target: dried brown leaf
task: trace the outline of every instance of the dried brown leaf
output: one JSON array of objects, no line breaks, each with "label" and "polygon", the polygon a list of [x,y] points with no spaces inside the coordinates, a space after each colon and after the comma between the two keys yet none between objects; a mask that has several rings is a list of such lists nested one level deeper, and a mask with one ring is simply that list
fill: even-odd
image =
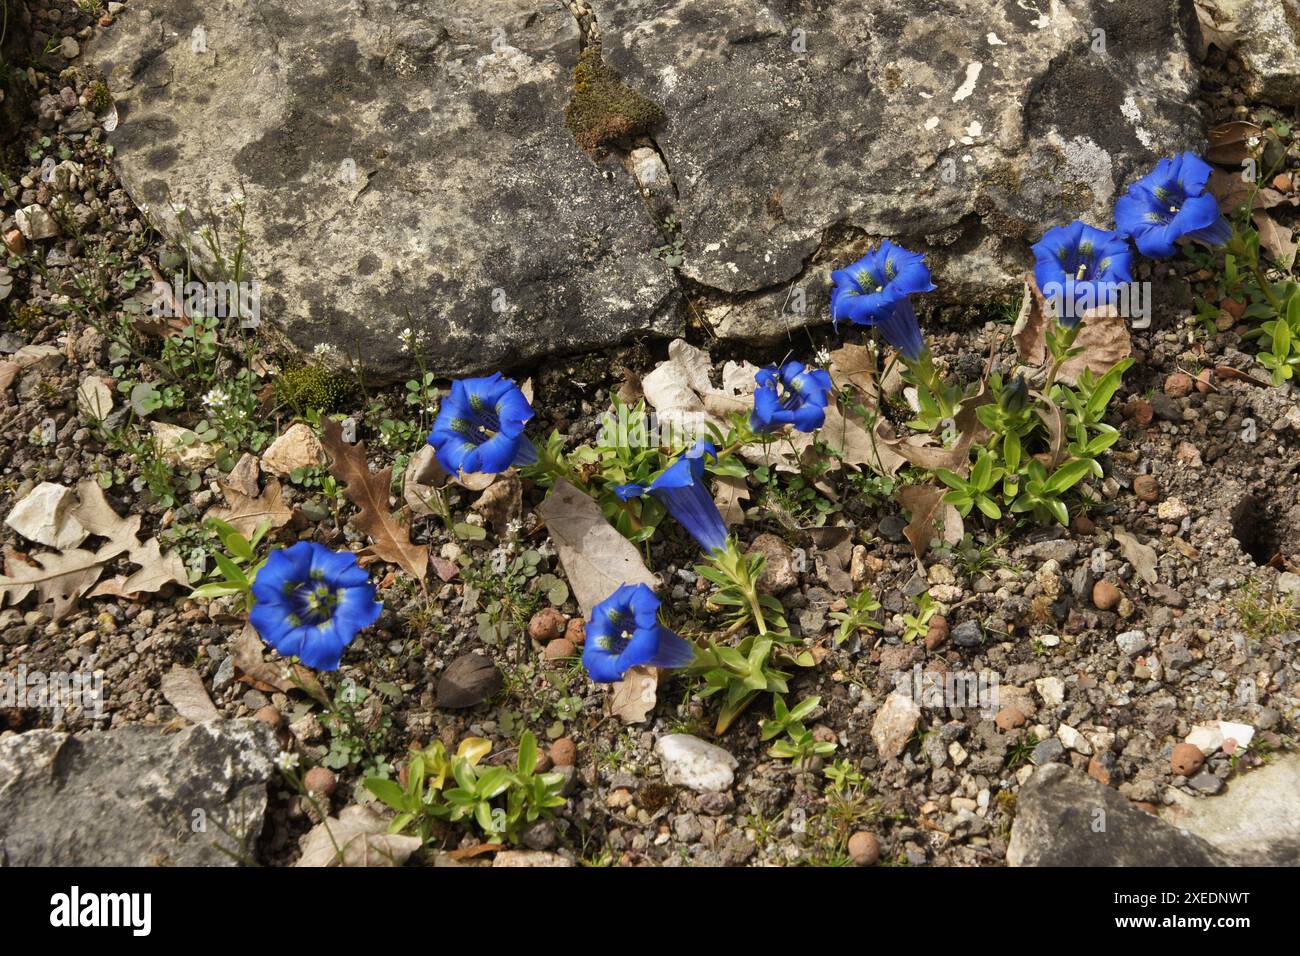
[{"label": "dried brown leaf", "polygon": [[429,548],[411,542],[408,529],[400,523],[390,509],[391,466],[372,473],[367,464],[364,442],[351,445],[343,442],[341,426],[329,418],[322,421],[323,436],[322,444],[330,459],[329,472],[345,485],[346,494],[360,510],[353,523],[371,538],[370,551],[382,560],[399,566],[423,584],[429,565]]},{"label": "dried brown leaf", "polygon": [[634,666],[626,671],[622,679],[613,685],[612,692],[606,701],[609,714],[619,717],[624,723],[635,724],[645,722],[653,712],[657,702],[658,668],[646,666]]},{"label": "dried brown leaf", "polygon": [[1083,350],[1065,362],[1058,373],[1058,380],[1073,385],[1085,368],[1091,369],[1096,376],[1102,376],[1118,363],[1131,355],[1132,343],[1126,320],[1113,308],[1091,310],[1082,319],[1083,324],[1075,341],[1075,347]]},{"label": "dried brown leaf", "polygon": [[1152,547],[1142,544],[1132,535],[1122,530],[1116,530],[1113,535],[1120,549],[1122,557],[1132,565],[1142,579],[1149,584],[1154,584],[1158,582],[1157,563],[1157,553]]},{"label": "dried brown leaf", "polygon": [[750,499],[750,492],[744,478],[737,476],[718,476],[715,485],[714,498],[726,526],[730,527],[744,522],[744,510],[741,502]]},{"label": "dried brown leaf", "polygon": [[1050,320],[1050,313],[1045,299],[1038,287],[1032,272],[1026,276],[1021,307],[1012,334],[1018,357],[1023,364],[1033,367],[1041,366],[1046,358],[1045,333]]},{"label": "dried brown leaf", "polygon": [[169,704],[184,718],[194,723],[200,723],[211,720],[219,719],[221,715],[211,700],[200,676],[196,671],[175,664],[171,670],[162,676],[160,683],[160,691]]},{"label": "dried brown leaf", "polygon": [[897,491],[895,498],[911,515],[911,520],[904,530],[918,560],[923,559],[932,541],[938,539],[955,546],[960,543],[964,534],[964,523],[955,508],[942,501],[947,489],[934,485],[921,484],[904,486]]},{"label": "dried brown leaf", "polygon": [[337,818],[328,817],[309,832],[303,843],[303,853],[295,867],[401,867],[422,844],[418,837],[388,833],[389,821],[368,806],[352,805],[342,809]]},{"label": "dried brown leaf", "polygon": [[291,671],[289,661],[267,662],[263,657],[264,644],[252,624],[246,624],[231,644],[231,654],[235,668],[245,682],[268,693],[277,691],[287,693],[293,690],[302,690],[316,699],[324,699],[325,693],[312,671],[300,664],[294,664]]},{"label": "dried brown leaf", "polygon": [[837,350],[831,353],[830,376],[836,387],[842,389],[853,388],[870,408],[875,407],[879,391],[875,378],[875,357],[872,349],[858,344],[847,343]]},{"label": "dried brown leaf", "polygon": [[268,478],[265,489],[255,497],[247,495],[232,485],[222,481],[217,482],[226,500],[226,506],[213,506],[206,514],[206,518],[214,518],[226,522],[247,538],[252,536],[258,526],[267,521],[271,530],[284,526],[292,517],[292,511],[283,500],[280,480],[276,478]]},{"label": "dried brown leaf", "polygon": [[1292,240],[1290,228],[1279,224],[1273,217],[1263,210],[1256,210],[1252,215],[1252,219],[1259,233],[1261,246],[1282,270],[1289,271],[1295,263],[1297,252],[1297,243]]},{"label": "dried brown leaf", "polygon": [[67,550],[60,553],[50,552],[31,556],[32,563],[13,561],[7,563],[8,574],[0,577],[0,607],[6,603],[17,604],[35,590],[42,601],[52,601],[52,620],[59,621],[68,614],[82,595],[92,587],[101,574],[106,563],[126,550],[126,545],[110,540],[94,552],[80,548]]},{"label": "dried brown leaf", "polygon": [[226,478],[226,483],[236,491],[248,498],[256,498],[259,494],[260,465],[257,457],[250,453],[244,453]]},{"label": "dried brown leaf", "polygon": [[1262,131],[1260,127],[1245,121],[1230,121],[1210,129],[1207,137],[1209,145],[1204,158],[1211,163],[1227,166],[1238,166],[1250,156],[1249,140],[1261,135]]},{"label": "dried brown leaf", "polygon": [[646,568],[636,547],[606,521],[597,503],[566,480],[559,479],[551,493],[535,510],[545,522],[574,595],[585,616],[590,616],[593,606],[608,597],[621,585],[643,583],[653,588],[659,587],[659,579]]}]

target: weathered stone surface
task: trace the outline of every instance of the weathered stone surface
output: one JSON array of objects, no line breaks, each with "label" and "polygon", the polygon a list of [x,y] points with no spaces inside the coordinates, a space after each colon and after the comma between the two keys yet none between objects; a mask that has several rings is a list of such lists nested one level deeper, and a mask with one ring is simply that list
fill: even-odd
[{"label": "weathered stone surface", "polygon": [[1290,754],[1232,780],[1223,795],[1211,798],[1193,796],[1176,789],[1170,791],[1175,802],[1162,810],[1162,818],[1213,844],[1241,865],[1300,866],[1300,756]]},{"label": "weathered stone surface", "polygon": [[84,55],[104,74],[117,101],[120,125],[111,135],[123,184],[164,233],[176,238],[184,230],[170,203],[186,204],[185,227],[198,228],[194,214],[242,188],[247,198],[251,277],[261,282],[261,316],[305,352],[326,344],[340,360],[359,356],[378,380],[415,367],[398,336],[403,327],[427,333],[423,351],[431,367],[446,374],[515,364],[543,354],[604,346],[647,331],[669,334],[681,331],[677,281],[652,250],[664,242],[631,177],[615,160],[600,167],[578,148],[563,123],[580,40],[572,16],[559,5],[520,0],[409,4],[292,0],[232,0],[202,5],[186,0],[161,0],[146,10],[131,8]]},{"label": "weathered stone surface", "polygon": [[1115,197],[1163,153],[1202,146],[1202,122],[1193,106],[1198,90],[1179,1],[1030,3],[1016,0],[784,3],[742,0],[592,0],[607,58],[632,86],[663,104],[668,119],[654,135],[678,191],[675,209],[685,240],[684,275],[706,286],[738,293],[771,290],[739,308],[720,305],[715,316],[729,335],[780,334],[802,317],[791,314],[789,284],[807,285],[808,318],[825,321],[829,266],[865,249],[869,238],[885,237],[932,250],[937,279],[948,299],[1012,288],[1032,259],[1027,248],[1047,227],[1079,217],[1109,227]]},{"label": "weathered stone surface", "polygon": [[1014,866],[1205,866],[1229,864],[1228,857],[1205,840],[1177,828],[1136,807],[1116,791],[1059,763],[1041,766],[1021,790],[1007,851],[1007,864]]},{"label": "weathered stone surface", "polygon": [[1079,217],[1108,226],[1115,197],[1161,154],[1202,145],[1196,74],[1186,50],[1183,1],[1026,3],[1021,0],[777,3],[760,0],[591,0],[605,59],[633,89],[663,106],[666,118],[628,154],[592,161],[563,126],[580,34],[563,6],[522,0],[395,5],[325,0],[226,0],[205,11],[189,0],[160,0],[150,12],[132,8],[82,56],[108,76],[122,122],[111,136],[125,187],[173,238],[184,230],[169,201],[200,209],[240,186],[246,191],[253,277],[262,283],[262,315],[304,351],[328,344],[338,359],[359,356],[375,380],[413,369],[397,332],[406,327],[426,333],[425,357],[436,372],[453,373],[517,364],[544,354],[604,346],[642,333],[680,330],[685,310],[678,280],[653,251],[666,242],[653,221],[672,213],[681,226],[682,274],[695,283],[700,312],[726,337],[773,338],[800,324],[828,320],[828,272],[883,236],[929,251],[942,292],[928,301],[966,301],[1012,290],[1031,259],[1027,245],[1050,226]]},{"label": "weathered stone surface", "polygon": [[270,728],[255,720],[205,722],[170,735],[142,725],[77,735],[37,729],[0,741],[0,866],[85,866],[234,865],[236,857],[248,857],[262,827],[275,744]]},{"label": "weathered stone surface", "polygon": [[1196,0],[1200,11],[1199,23],[1203,45],[1213,44],[1238,55],[1245,69],[1243,87],[1248,94],[1277,106],[1300,106],[1300,0]]},{"label": "weathered stone surface", "polygon": [[686,787],[699,792],[715,792],[729,789],[734,779],[734,771],[738,764],[735,758],[724,749],[688,734],[670,734],[660,738],[655,746],[664,768],[664,778],[669,784]]}]

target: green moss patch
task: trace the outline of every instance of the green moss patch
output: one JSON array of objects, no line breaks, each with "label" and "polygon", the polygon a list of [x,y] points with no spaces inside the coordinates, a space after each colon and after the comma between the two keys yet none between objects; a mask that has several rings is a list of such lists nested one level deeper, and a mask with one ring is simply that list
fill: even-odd
[{"label": "green moss patch", "polygon": [[583,149],[590,151],[604,149],[617,142],[646,132],[666,117],[660,106],[626,85],[616,71],[602,60],[599,46],[590,46],[582,52],[574,71],[573,95],[565,111],[566,126]]}]

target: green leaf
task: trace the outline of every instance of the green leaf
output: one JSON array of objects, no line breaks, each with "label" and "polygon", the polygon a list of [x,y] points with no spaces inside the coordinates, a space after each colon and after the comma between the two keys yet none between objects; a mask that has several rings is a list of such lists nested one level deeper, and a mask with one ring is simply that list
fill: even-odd
[{"label": "green leaf", "polygon": [[363,786],[389,807],[400,812],[407,809],[406,796],[399,784],[392,780],[372,777],[365,779]]},{"label": "green leaf", "polygon": [[1054,472],[1047,483],[1047,489],[1052,492],[1058,494],[1062,493],[1074,486],[1091,472],[1092,464],[1089,459],[1075,459],[1063,465]]}]

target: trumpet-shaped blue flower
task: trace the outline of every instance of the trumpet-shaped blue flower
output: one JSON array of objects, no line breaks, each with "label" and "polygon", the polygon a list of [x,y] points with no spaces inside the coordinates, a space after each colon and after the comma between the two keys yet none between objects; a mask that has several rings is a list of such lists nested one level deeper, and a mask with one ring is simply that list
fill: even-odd
[{"label": "trumpet-shaped blue flower", "polygon": [[1162,159],[1153,171],[1130,186],[1126,194],[1117,201],[1115,213],[1117,231],[1122,235],[1131,236],[1142,254],[1152,258],[1164,258],[1174,254],[1177,240],[1185,238],[1216,246],[1225,244],[1231,236],[1231,226],[1221,214],[1217,200],[1204,190],[1211,174],[1211,167],[1193,153],[1185,152],[1179,156]]},{"label": "trumpet-shaped blue flower", "polygon": [[727,533],[725,525],[704,478],[705,454],[717,458],[716,448],[709,441],[702,439],[652,481],[648,487],[636,484],[616,486],[615,493],[623,500],[650,494],[660,501],[668,511],[695,539],[707,553],[726,547]]},{"label": "trumpet-shaped blue flower", "polygon": [[526,423],[533,415],[533,408],[515,383],[498,372],[490,376],[453,381],[451,393],[443,402],[427,442],[435,448],[438,461],[450,473],[501,473],[512,465],[528,465],[537,461],[537,451],[524,433]]},{"label": "trumpet-shaped blue flower", "polygon": [[769,432],[786,425],[793,425],[798,431],[811,432],[823,426],[832,383],[827,371],[808,368],[798,361],[788,361],[779,368],[773,366],[759,370],[755,377],[758,387],[755,393],[754,409],[750,417],[750,427],[756,432]]},{"label": "trumpet-shaped blue flower", "polygon": [[285,656],[295,656],[308,666],[322,670],[337,670],[344,649],[360,630],[375,622],[383,607],[375,598],[375,589],[352,553],[332,551],[317,543],[301,541],[286,549],[272,551],[250,588],[256,600],[248,618],[263,640]]},{"label": "trumpet-shaped blue flower", "polygon": [[1112,231],[1098,229],[1077,220],[1069,225],[1051,228],[1032,248],[1036,256],[1035,277],[1040,290],[1055,306],[1057,317],[1064,326],[1074,327],[1089,310],[1113,304],[1120,295],[1120,287],[1131,282],[1132,253],[1127,241]]},{"label": "trumpet-shaped blue flower", "polygon": [[884,339],[910,361],[918,359],[925,348],[909,295],[936,289],[922,254],[911,252],[885,240],[875,249],[847,268],[832,272],[832,318],[838,330],[838,320],[847,319],[857,324],[878,326]]},{"label": "trumpet-shaped blue flower", "polygon": [[594,607],[591,621],[587,624],[583,663],[593,680],[600,682],[618,681],[631,666],[645,665],[667,668],[684,667],[693,661],[696,652],[690,643],[660,623],[657,614],[661,602],[645,584],[625,585],[618,588],[611,596]]}]

